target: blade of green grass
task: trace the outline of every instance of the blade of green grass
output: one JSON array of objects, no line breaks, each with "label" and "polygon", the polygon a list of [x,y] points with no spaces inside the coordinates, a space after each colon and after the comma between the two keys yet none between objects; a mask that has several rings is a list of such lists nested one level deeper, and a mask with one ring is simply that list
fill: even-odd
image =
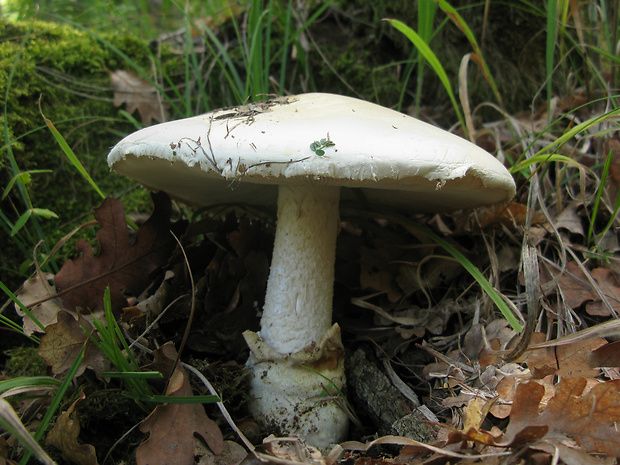
[{"label": "blade of green grass", "polygon": [[56,128],[52,122],[52,121],[47,118],[40,109],[40,112],[46,124],[49,129],[64,153],[72,164],[82,176],[100,196],[103,200],[106,197],[89,174],[64,138]]},{"label": "blade of green grass", "polygon": [[[85,343],[64,378],[49,406],[34,435],[34,440],[38,442],[42,437],[63,400],[65,394],[71,385],[79,367],[84,359],[86,343]],[[31,457],[31,452],[25,453],[20,462],[20,465],[26,465]]]},{"label": "blade of green grass", "polygon": [[128,378],[156,379],[163,379],[163,374],[158,371],[151,371],[149,372],[104,372],[100,375],[106,378],[121,378],[119,379]]},{"label": "blade of green grass", "polygon": [[[569,157],[548,152],[558,150],[577,135],[588,130],[594,126],[602,123],[608,120],[611,120],[620,115],[620,108],[616,108],[602,115],[590,119],[574,126],[567,130],[559,137],[531,157],[525,160],[518,161],[509,168],[510,173],[518,172],[534,163],[540,163],[546,161],[558,161],[581,166],[578,162]],[[560,121],[564,117],[560,117],[556,122]],[[547,130],[550,130],[551,124]]]},{"label": "blade of green grass", "polygon": [[[433,31],[434,20],[437,7],[436,3],[431,0],[419,0],[417,5],[418,11],[418,26],[417,30],[421,40],[425,43],[430,46],[431,39]],[[425,60],[424,56],[418,48],[417,51],[417,81],[415,99],[415,104],[416,112],[419,110],[423,91],[423,81]],[[400,93],[404,95],[404,91]]]},{"label": "blade of green grass", "polygon": [[450,81],[441,63],[435,54],[424,40],[415,31],[405,24],[400,21],[393,19],[384,19],[384,21],[388,21],[393,27],[405,35],[420,52],[430,65],[442,83],[452,103],[454,109],[460,122],[462,130],[466,133],[467,129],[464,119],[451,86]]},{"label": "blade of green grass", "polygon": [[[29,318],[45,333],[45,328],[42,324],[22,302],[0,281],[0,289],[2,289],[14,303],[18,305],[20,308],[26,315]],[[22,333],[23,335],[23,330]]]},{"label": "blade of green grass", "polygon": [[469,273],[474,278],[489,297],[496,305],[515,332],[521,333],[522,329],[521,325],[513,313],[496,290],[492,286],[476,266],[472,263],[459,251],[442,238],[426,227],[398,213],[382,211],[376,211],[375,214],[382,216],[402,225],[407,228],[415,229],[427,236],[454,257]]},{"label": "blade of green grass", "polygon": [[483,56],[481,49],[473,33],[466,22],[454,7],[453,7],[445,0],[434,0],[442,10],[450,19],[464,34],[468,40],[474,52],[472,60],[476,62],[481,69],[485,78],[491,87],[494,94],[500,106],[503,106],[502,99],[494,79]]},{"label": "blade of green grass", "polygon": [[4,200],[11,190],[13,186],[17,182],[23,184],[28,184],[31,182],[33,174],[52,173],[54,170],[44,169],[35,170],[23,171],[15,175],[10,179],[5,188],[2,196],[0,200]]},{"label": "blade of green grass", "polygon": [[48,376],[38,376],[34,377],[21,377],[4,380],[0,382],[0,393],[13,389],[17,387],[32,386],[53,386],[58,387],[61,385],[61,381],[55,379]]}]

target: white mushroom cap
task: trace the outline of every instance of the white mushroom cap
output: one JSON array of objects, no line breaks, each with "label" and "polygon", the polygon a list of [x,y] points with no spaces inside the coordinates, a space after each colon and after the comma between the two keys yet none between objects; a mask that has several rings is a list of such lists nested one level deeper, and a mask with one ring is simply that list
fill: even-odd
[{"label": "white mushroom cap", "polygon": [[[515,191],[513,179],[501,163],[482,149],[466,140],[404,114],[364,101],[339,95],[315,93],[275,99],[268,102],[221,110],[195,117],[152,126],[128,136],[115,146],[107,158],[111,168],[155,190],[163,190],[179,200],[201,206],[223,203],[240,203],[258,205],[276,205],[277,186],[283,183],[316,184],[361,188],[369,202],[423,212],[452,210],[506,202],[511,199]],[[327,138],[335,144],[324,149],[326,155],[320,156],[311,150],[310,144]],[[345,188],[341,195],[342,199],[352,198]]]},{"label": "white mushroom cap", "polygon": [[340,390],[344,384],[343,350],[338,325],[331,326],[334,267],[340,199],[352,195],[342,188],[362,188],[368,202],[421,211],[435,211],[466,208],[509,201],[515,193],[514,181],[502,164],[482,149],[458,137],[396,111],[356,99],[328,94],[306,94],[212,112],[204,115],[150,127],[126,137],[107,156],[111,168],[155,190],[163,190],[181,201],[204,206],[228,203],[259,205],[278,204],[278,219],[272,261],[259,333],[244,333],[251,351],[248,364],[252,371],[252,412],[264,423],[284,432],[297,434],[321,448],[344,439],[348,418],[337,402],[326,398],[323,387],[330,384]]}]

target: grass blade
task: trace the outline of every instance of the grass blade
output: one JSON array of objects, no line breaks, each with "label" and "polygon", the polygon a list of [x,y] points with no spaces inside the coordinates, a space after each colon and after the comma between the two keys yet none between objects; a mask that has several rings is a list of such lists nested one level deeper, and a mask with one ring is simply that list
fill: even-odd
[{"label": "grass blade", "polygon": [[103,200],[106,197],[86,170],[64,138],[55,127],[51,120],[50,120],[44,115],[40,108],[40,112],[46,124],[49,129],[64,153],[72,164],[82,176],[93,188],[100,196]]},{"label": "grass blade", "polygon": [[424,40],[412,29],[400,21],[393,19],[383,19],[390,23],[393,27],[405,35],[420,52],[433,69],[442,83],[452,103],[454,109],[460,122],[462,129],[466,132],[467,128],[458,104],[451,86],[450,81],[441,63],[435,54]]},{"label": "grass blade", "polygon": [[464,34],[470,43],[474,53],[471,58],[478,64],[485,78],[491,87],[494,94],[500,106],[503,106],[502,99],[494,79],[491,74],[487,64],[483,57],[481,49],[473,33],[465,21],[457,11],[446,0],[434,0],[442,10],[450,19]]},{"label": "grass blade", "polygon": [[459,251],[442,238],[426,227],[404,216],[394,212],[376,211],[375,214],[382,216],[402,225],[407,228],[415,229],[427,236],[450,254],[464,267],[496,305],[515,332],[521,333],[522,329],[521,325],[511,310],[506,304],[502,298],[480,271],[480,270]]}]

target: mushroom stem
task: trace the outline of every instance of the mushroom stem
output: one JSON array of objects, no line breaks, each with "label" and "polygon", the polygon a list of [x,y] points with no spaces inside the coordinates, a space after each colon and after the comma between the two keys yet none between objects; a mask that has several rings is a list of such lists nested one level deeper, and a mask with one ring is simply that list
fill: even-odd
[{"label": "mushroom stem", "polygon": [[294,353],[319,340],[331,327],[335,253],[339,215],[339,186],[281,186],[279,190],[277,226],[270,273],[268,281],[260,333],[265,342],[282,354]]},{"label": "mushroom stem", "polygon": [[339,186],[280,186],[278,202],[278,220],[271,267],[260,333],[246,331],[244,335],[251,352],[248,364],[252,373],[250,384],[253,398],[250,405],[253,414],[264,424],[277,433],[297,435],[316,447],[325,448],[344,439],[348,425],[348,417],[333,396],[338,396],[345,383],[343,348],[338,325],[331,325],[335,254],[339,214]]}]

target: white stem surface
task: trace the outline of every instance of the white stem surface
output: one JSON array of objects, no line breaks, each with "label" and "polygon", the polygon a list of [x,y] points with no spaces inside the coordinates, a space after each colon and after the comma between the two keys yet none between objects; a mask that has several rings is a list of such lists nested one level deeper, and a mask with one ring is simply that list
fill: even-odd
[{"label": "white stem surface", "polygon": [[263,340],[281,354],[295,353],[323,337],[332,325],[332,305],[335,255],[339,213],[339,187],[315,186],[281,186],[279,190],[277,226],[271,267],[267,288],[260,333]]}]

